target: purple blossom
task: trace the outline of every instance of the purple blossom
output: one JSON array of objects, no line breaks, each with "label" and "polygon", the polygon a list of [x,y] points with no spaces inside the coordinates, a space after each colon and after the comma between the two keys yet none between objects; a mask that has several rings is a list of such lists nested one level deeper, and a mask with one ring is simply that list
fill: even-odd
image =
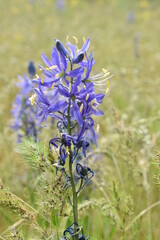
[{"label": "purple blossom", "polygon": [[19,83],[15,84],[19,87],[20,90],[17,95],[13,104],[12,103],[12,108],[11,113],[13,117],[11,127],[17,134],[17,141],[20,142],[23,137],[26,136],[32,137],[36,142],[37,139],[39,130],[36,123],[35,119],[36,107],[32,106],[29,100],[32,90],[32,84],[31,79],[28,78],[25,74],[24,77],[19,76]]},{"label": "purple blossom", "polygon": [[42,53],[42,58],[47,67],[39,66],[42,76],[35,79],[32,82],[38,86],[34,90],[37,96],[36,103],[39,109],[38,113],[36,114],[36,118],[39,119],[39,125],[49,117],[58,118],[61,123],[61,128],[60,132],[67,135],[68,117],[67,109],[70,108],[70,122],[72,129],[72,136],[66,136],[78,150],[81,148],[84,156],[86,156],[86,151],[89,144],[86,144],[85,138],[88,131],[90,131],[94,140],[95,144],[97,144],[96,133],[94,128],[95,124],[92,116],[99,116],[103,115],[103,111],[99,109],[99,107],[105,95],[105,93],[96,93],[96,89],[104,92],[104,89],[101,90],[101,86],[105,85],[108,78],[108,71],[104,69],[101,73],[94,76],[90,76],[91,74],[92,68],[95,63],[92,52],[88,58],[87,53],[90,43],[89,39],[86,40],[79,51],[77,45],[74,45],[67,41],[66,48],[59,40],[55,39],[56,47],[53,47],[50,60]]},{"label": "purple blossom", "polygon": [[41,53],[42,59],[47,67],[42,67],[44,66],[39,65],[40,70],[42,73],[42,77],[38,77],[35,79],[33,81],[34,84],[39,84],[45,87],[47,87],[51,88],[58,86],[60,83],[61,85],[63,81],[63,79],[68,86],[69,83],[67,79],[68,78],[74,77],[82,74],[84,70],[83,71],[83,67],[80,66],[72,71],[67,71],[67,64],[68,64],[67,60],[62,52],[59,52],[59,55],[57,49],[54,47],[53,47],[50,61],[46,56],[46,55],[42,53],[42,55]]}]

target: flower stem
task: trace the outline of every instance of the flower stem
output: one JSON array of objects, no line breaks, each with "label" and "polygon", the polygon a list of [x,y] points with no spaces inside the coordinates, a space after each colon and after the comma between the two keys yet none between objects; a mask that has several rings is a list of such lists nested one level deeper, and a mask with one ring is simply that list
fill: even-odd
[{"label": "flower stem", "polygon": [[[69,171],[71,184],[72,188],[73,202],[73,215],[74,223],[77,223],[78,225],[78,204],[77,197],[76,188],[73,176],[72,167],[72,155],[71,144],[69,147]],[[70,114],[71,100],[69,101],[68,112],[68,134],[71,135],[71,127]],[[74,240],[78,240],[78,236],[76,234],[73,238]],[[71,64],[71,71],[73,67],[72,64],[71,62]],[[76,225],[74,225],[75,229],[75,233],[76,231]],[[73,79],[71,79],[71,84],[73,81]]]}]

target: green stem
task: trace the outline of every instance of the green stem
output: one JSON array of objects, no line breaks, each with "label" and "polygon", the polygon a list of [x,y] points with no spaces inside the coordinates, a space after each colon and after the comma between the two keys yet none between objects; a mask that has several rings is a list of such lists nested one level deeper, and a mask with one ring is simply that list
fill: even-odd
[{"label": "green stem", "polygon": [[[73,216],[74,222],[78,224],[78,202],[75,183],[74,181],[72,169],[72,155],[71,144],[69,147],[69,171],[71,184],[72,188],[73,202]],[[71,135],[71,129],[70,114],[71,100],[69,101],[68,112],[68,134]],[[74,240],[78,240],[78,236],[76,234],[73,238]],[[73,66],[71,62],[71,71],[73,68]],[[71,83],[73,83],[73,77],[71,80]],[[75,233],[76,231],[76,225],[75,227]]]}]

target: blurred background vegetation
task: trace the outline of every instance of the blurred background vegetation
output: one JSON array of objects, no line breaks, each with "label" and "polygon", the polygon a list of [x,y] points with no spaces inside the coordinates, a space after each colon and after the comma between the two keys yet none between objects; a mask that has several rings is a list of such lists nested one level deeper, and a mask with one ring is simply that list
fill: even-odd
[{"label": "blurred background vegetation", "polygon": [[[85,232],[91,235],[91,239],[113,239],[158,240],[160,235],[160,196],[158,187],[160,175],[158,154],[160,142],[160,96],[159,92],[160,74],[159,22],[160,10],[160,0],[80,0],[66,0],[62,1],[48,0],[0,0],[0,7],[1,11],[0,18],[0,97],[0,177],[5,187],[31,205],[35,207],[37,203],[35,198],[36,192],[34,174],[26,166],[17,152],[16,134],[10,129],[11,117],[10,110],[17,91],[15,84],[18,80],[16,75],[23,75],[26,71],[29,60],[33,60],[36,65],[43,64],[40,55],[43,51],[49,58],[55,37],[65,43],[66,35],[78,37],[81,47],[83,36],[91,38],[91,50],[94,54],[96,62],[94,73],[100,72],[102,67],[109,69],[115,75],[110,81],[110,91],[104,100],[103,107],[105,115],[97,120],[100,125],[100,133],[98,149],[93,150],[93,154],[89,160],[92,168],[96,173],[88,192],[84,190],[81,196],[80,203],[87,199],[86,205],[81,206],[81,222],[85,227]],[[0,208],[0,234],[21,217],[12,214],[7,210]],[[44,129],[42,142],[47,145],[54,133]],[[33,239],[27,237],[23,239]]]}]

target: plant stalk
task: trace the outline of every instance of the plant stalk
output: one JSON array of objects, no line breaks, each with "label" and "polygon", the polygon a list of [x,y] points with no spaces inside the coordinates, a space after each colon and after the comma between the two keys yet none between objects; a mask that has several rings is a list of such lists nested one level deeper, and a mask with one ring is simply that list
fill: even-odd
[{"label": "plant stalk", "polygon": [[[77,223],[78,225],[78,202],[75,183],[74,181],[72,169],[72,153],[71,146],[70,144],[68,151],[69,149],[69,170],[71,185],[72,189],[73,203],[73,215],[74,223]],[[70,114],[71,100],[69,101],[68,112],[68,134],[71,135],[71,127]],[[73,237],[74,240],[78,240],[78,235],[76,235],[74,236]],[[71,71],[73,68],[73,66],[71,62]],[[76,231],[76,226],[74,225],[75,233]],[[71,83],[73,83],[73,77],[71,80]]]}]

